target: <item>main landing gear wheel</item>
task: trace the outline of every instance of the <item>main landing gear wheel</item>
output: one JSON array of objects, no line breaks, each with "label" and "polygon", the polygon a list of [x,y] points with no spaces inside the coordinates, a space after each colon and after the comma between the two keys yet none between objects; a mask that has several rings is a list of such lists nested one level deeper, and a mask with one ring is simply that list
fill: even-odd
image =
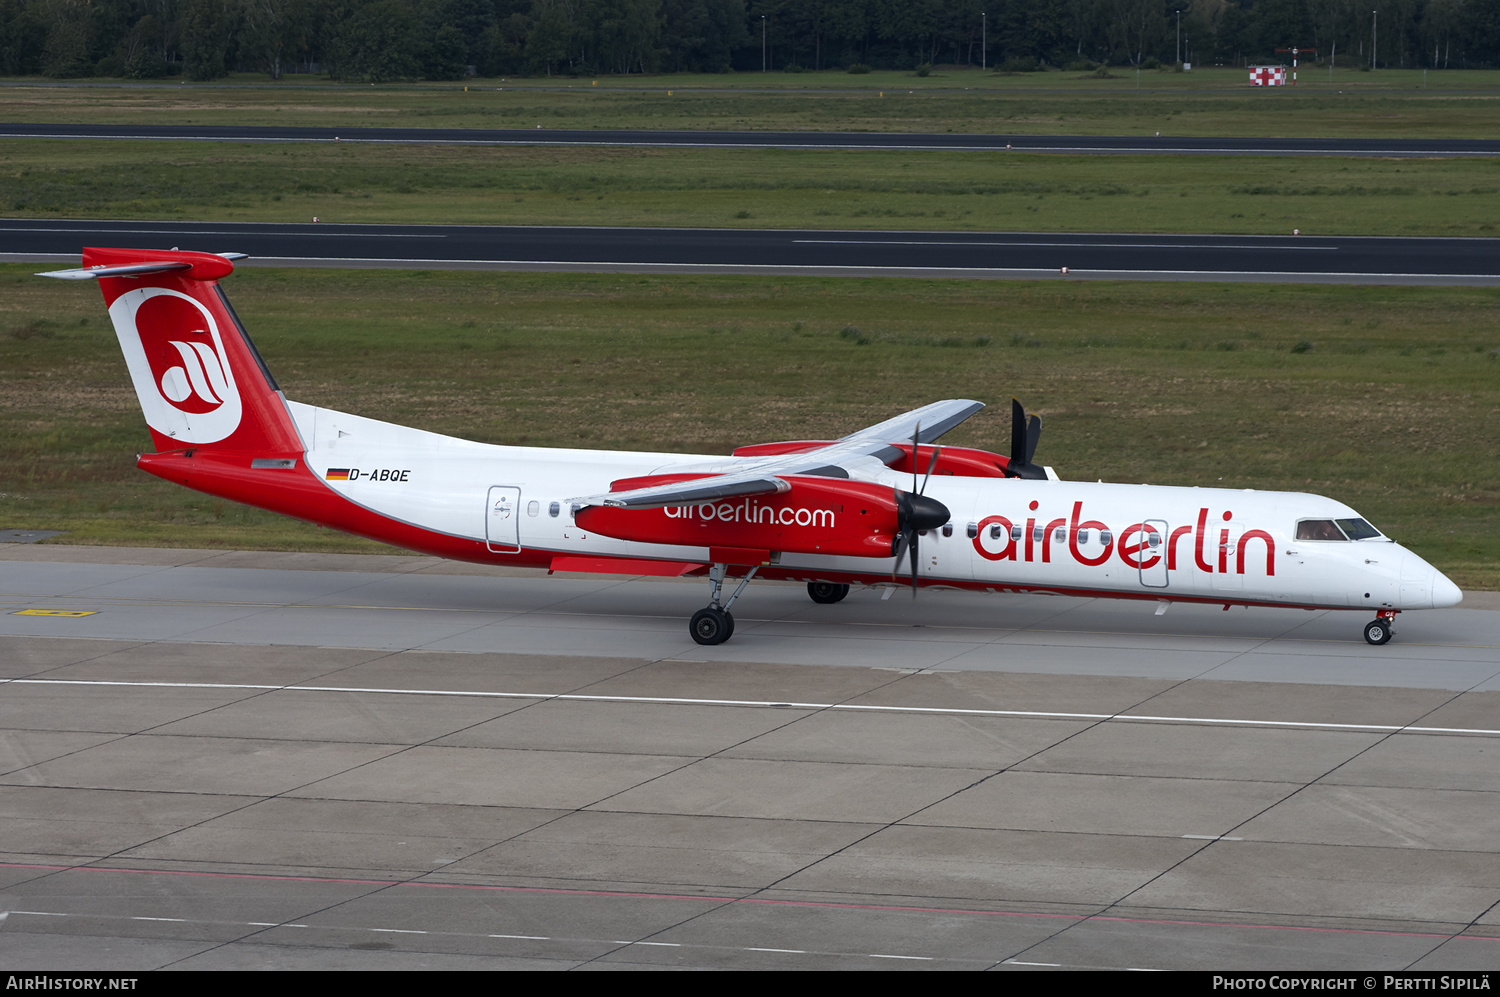
[{"label": "main landing gear wheel", "polygon": [[712,607],[707,607],[696,612],[690,620],[690,634],[699,645],[717,645],[726,641],[733,635],[734,625],[732,615],[726,611]]},{"label": "main landing gear wheel", "polygon": [[832,604],[840,602],[848,595],[851,587],[847,584],[840,584],[828,582],[816,581],[807,584],[808,593],[813,602],[820,604]]},{"label": "main landing gear wheel", "polygon": [[1387,619],[1377,618],[1366,625],[1364,632],[1364,638],[1370,645],[1382,645],[1390,641],[1392,634],[1391,624]]}]

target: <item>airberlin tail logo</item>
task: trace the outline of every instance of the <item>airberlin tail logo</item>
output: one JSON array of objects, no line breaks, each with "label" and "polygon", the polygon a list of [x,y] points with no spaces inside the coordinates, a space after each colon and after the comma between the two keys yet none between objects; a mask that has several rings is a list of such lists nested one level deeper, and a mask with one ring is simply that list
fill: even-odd
[{"label": "airberlin tail logo", "polygon": [[146,420],[154,430],[185,444],[206,444],[220,441],[232,435],[240,423],[243,405],[225,354],[220,327],[207,307],[187,295],[171,289],[146,287],[124,293],[109,308]]},{"label": "airberlin tail logo", "polygon": [[[187,412],[207,412],[219,407],[228,395],[227,377],[224,366],[211,344],[203,341],[187,342],[169,340],[167,345],[176,350],[181,362],[167,369],[157,380],[163,396],[174,405]],[[153,374],[157,365],[153,362]]]}]

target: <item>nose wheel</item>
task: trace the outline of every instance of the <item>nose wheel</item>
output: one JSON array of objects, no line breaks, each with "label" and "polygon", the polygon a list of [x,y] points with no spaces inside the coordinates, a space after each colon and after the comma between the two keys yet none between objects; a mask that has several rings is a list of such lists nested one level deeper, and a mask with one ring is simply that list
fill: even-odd
[{"label": "nose wheel", "polygon": [[709,575],[711,596],[710,606],[696,612],[690,620],[689,633],[697,644],[710,646],[722,644],[732,636],[734,631],[734,620],[728,609],[738,598],[758,571],[758,566],[751,568],[730,597],[721,604],[720,599],[728,565],[723,563],[711,564]]},{"label": "nose wheel", "polygon": [[1364,629],[1364,639],[1371,645],[1382,645],[1390,642],[1393,632],[1392,625],[1395,613],[1394,611],[1381,611],[1374,620],[1370,621]]}]

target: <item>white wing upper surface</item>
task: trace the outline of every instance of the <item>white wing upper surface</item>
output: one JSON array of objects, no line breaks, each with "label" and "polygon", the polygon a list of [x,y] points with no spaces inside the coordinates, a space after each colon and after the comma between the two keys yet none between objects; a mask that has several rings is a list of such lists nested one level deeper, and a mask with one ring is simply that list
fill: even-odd
[{"label": "white wing upper surface", "polygon": [[681,482],[571,499],[573,507],[602,506],[643,509],[688,504],[737,496],[786,492],[791,486],[782,476],[804,474],[849,478],[851,470],[877,461],[881,466],[901,453],[895,444],[917,439],[918,443],[930,443],[985,407],[981,402],[965,399],[950,399],[926,405],[847,436],[827,446],[797,453],[760,457],[729,458],[712,464],[691,464],[662,469],[662,473],[703,473],[711,476]]}]

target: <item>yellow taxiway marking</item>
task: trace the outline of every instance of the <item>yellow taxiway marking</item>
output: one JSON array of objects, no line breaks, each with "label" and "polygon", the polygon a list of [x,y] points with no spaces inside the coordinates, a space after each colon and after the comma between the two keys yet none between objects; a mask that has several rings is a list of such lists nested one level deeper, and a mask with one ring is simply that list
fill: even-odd
[{"label": "yellow taxiway marking", "polygon": [[98,611],[86,610],[44,609],[26,609],[13,612],[9,615],[21,615],[55,617],[82,617],[94,614]]}]

